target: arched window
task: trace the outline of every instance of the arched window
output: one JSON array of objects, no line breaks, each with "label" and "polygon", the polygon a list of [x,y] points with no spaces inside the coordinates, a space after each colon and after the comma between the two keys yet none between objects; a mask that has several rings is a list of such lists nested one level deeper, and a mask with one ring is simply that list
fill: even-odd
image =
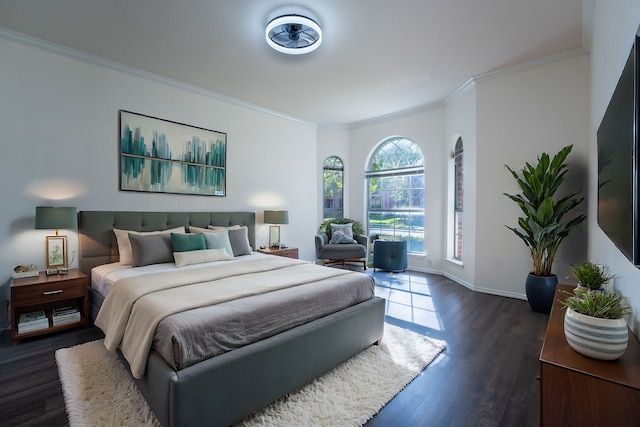
[{"label": "arched window", "polygon": [[324,220],[336,218],[341,218],[344,216],[343,209],[343,182],[344,168],[342,160],[335,156],[331,156],[324,161],[323,168],[323,216]]},{"label": "arched window", "polygon": [[394,137],[381,142],[371,156],[365,176],[368,194],[367,212],[369,233],[378,235],[383,238],[406,240],[408,252],[424,253],[424,161],[423,154],[416,143],[404,137]]},{"label": "arched window", "polygon": [[453,232],[453,258],[461,261],[463,257],[463,186],[464,182],[463,165],[463,143],[461,138],[459,137],[456,142],[453,156],[454,176],[453,183],[454,187],[453,218],[454,223]]}]

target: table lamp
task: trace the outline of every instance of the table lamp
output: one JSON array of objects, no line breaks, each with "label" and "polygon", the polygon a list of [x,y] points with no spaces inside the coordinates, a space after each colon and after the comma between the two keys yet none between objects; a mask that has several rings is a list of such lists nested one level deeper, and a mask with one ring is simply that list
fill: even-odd
[{"label": "table lamp", "polygon": [[46,271],[47,275],[54,274],[66,274],[68,271],[67,258],[67,236],[60,236],[58,230],[61,229],[77,229],[77,212],[75,207],[46,207],[41,206],[36,207],[35,222],[35,229],[55,229],[55,236],[46,236]]},{"label": "table lamp", "polygon": [[[288,215],[288,211],[264,210],[264,223],[273,224],[289,224]],[[280,248],[280,225],[270,225],[269,230],[269,248]]]}]

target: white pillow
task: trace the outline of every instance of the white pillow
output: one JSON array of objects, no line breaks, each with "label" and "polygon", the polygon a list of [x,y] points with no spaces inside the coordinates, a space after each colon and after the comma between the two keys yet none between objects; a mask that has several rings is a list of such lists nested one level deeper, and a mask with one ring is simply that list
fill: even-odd
[{"label": "white pillow", "polygon": [[239,225],[234,225],[226,227],[224,226],[216,226],[210,225],[209,224],[208,229],[213,230],[217,230],[226,229],[228,230],[239,229],[242,227]]},{"label": "white pillow", "polygon": [[183,252],[174,252],[174,256],[176,267],[180,267],[188,265],[212,262],[219,261],[232,260],[235,258],[228,254],[224,248],[220,248],[218,249],[210,249],[198,250]]},{"label": "white pillow", "polygon": [[184,226],[171,229],[147,232],[140,232],[129,230],[113,229],[117,240],[120,260],[120,264],[127,265],[132,265],[132,253],[131,244],[129,238],[129,233],[140,235],[144,235],[168,233],[185,233],[186,231]]},{"label": "white pillow", "polygon": [[213,230],[208,228],[204,228],[192,226],[189,226],[189,232],[192,233],[199,233],[212,232],[216,232]]}]

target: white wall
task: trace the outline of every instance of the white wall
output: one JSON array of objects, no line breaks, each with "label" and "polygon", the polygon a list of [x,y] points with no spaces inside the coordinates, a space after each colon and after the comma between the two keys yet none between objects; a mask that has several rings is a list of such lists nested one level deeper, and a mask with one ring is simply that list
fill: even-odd
[{"label": "white wall", "polygon": [[[289,209],[290,224],[282,226],[282,239],[290,245],[299,247],[301,259],[314,259],[312,232],[317,228],[318,192],[313,183],[317,182],[316,126],[218,99],[205,93],[159,79],[78,60],[31,45],[30,40],[16,41],[0,37],[0,142],[2,149],[0,160],[0,197],[3,201],[0,217],[0,325],[5,320],[11,270],[17,264],[34,263],[44,268],[45,236],[51,232],[33,229],[36,205],[75,206],[80,210],[141,210],[206,211],[249,210],[257,213],[257,245],[266,244],[268,227],[262,223],[262,210],[267,209]],[[227,197],[220,197],[156,194],[118,191],[118,112],[119,108],[227,133]],[[77,234],[68,231],[70,251],[77,249]]]},{"label": "white wall", "polygon": [[351,130],[350,145],[350,162],[351,172],[349,184],[352,194],[351,214],[353,219],[361,219],[366,224],[364,171],[373,151],[380,142],[392,136],[402,136],[412,140],[421,148],[425,159],[425,256],[408,255],[408,268],[420,271],[441,271],[444,254],[441,229],[443,222],[443,212],[440,208],[443,198],[444,178],[446,142],[444,132],[444,108],[438,107],[428,109],[414,114],[382,121],[365,126],[355,127]]},{"label": "white wall", "polygon": [[[520,211],[516,204],[505,197],[503,193],[520,193],[519,187],[503,165],[507,164],[517,171],[527,162],[534,163],[541,151],[552,155],[565,145],[573,144],[574,148],[568,160],[569,169],[563,190],[586,194],[586,170],[588,150],[588,132],[589,78],[588,55],[583,55],[476,81],[477,94],[476,221],[476,253],[475,288],[517,298],[525,298],[525,279],[532,266],[530,253],[522,241],[504,225],[516,226]],[[561,246],[552,270],[563,283],[567,277],[569,264],[583,261],[586,256],[585,226],[574,230]]]},{"label": "white wall", "polygon": [[[425,233],[425,257],[410,256],[409,269],[442,273],[474,290],[525,299],[525,278],[531,267],[531,257],[525,246],[504,224],[517,225],[518,208],[504,196],[504,192],[520,192],[503,164],[518,168],[528,161],[533,162],[541,152],[555,153],[566,144],[574,144],[565,190],[586,194],[586,170],[588,145],[589,61],[585,52],[571,52],[566,55],[546,59],[475,79],[475,83],[447,101],[444,108],[434,108],[355,127],[351,131],[351,169],[352,212],[354,216],[365,218],[365,198],[363,170],[374,147],[385,138],[396,135],[405,136],[418,142],[426,158]],[[449,156],[457,136],[463,137],[465,182],[464,207],[464,260],[461,266],[446,260]],[[569,265],[586,258],[586,227],[582,226],[568,238],[559,252],[554,270],[561,282],[566,280]]]},{"label": "white wall", "polygon": [[[477,191],[476,182],[477,169],[476,164],[476,95],[475,84],[470,84],[460,93],[446,103],[445,122],[445,141],[447,145],[442,161],[447,163],[445,180],[444,182],[448,189],[452,190],[453,180],[453,165],[450,154],[454,149],[458,136],[463,140],[463,170],[464,174],[463,213],[463,260],[461,264],[448,261],[442,262],[442,271],[445,275],[470,288],[474,288],[477,244],[476,235],[476,195]],[[444,191],[442,201],[443,217],[447,223],[441,230],[445,249],[452,239],[453,231],[452,217],[453,199],[452,191]]]},{"label": "white wall", "polygon": [[596,0],[594,5],[591,62],[591,103],[589,133],[589,197],[588,214],[589,258],[595,261],[608,264],[616,275],[615,286],[618,292],[627,297],[634,310],[634,318],[629,322],[636,336],[640,330],[640,271],[631,264],[604,234],[597,224],[597,146],[596,133],[627,58],[640,22],[640,3],[636,0],[620,0],[613,2],[605,0]]}]

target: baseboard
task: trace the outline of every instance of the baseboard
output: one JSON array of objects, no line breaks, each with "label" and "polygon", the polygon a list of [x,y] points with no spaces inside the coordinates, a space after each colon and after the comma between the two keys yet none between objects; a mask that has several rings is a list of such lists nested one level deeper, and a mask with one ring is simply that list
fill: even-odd
[{"label": "baseboard", "polygon": [[509,292],[488,288],[479,287],[465,281],[449,273],[441,271],[431,269],[419,268],[412,267],[407,269],[408,270],[416,271],[424,273],[436,274],[441,275],[447,278],[453,282],[462,286],[472,291],[482,293],[511,298],[523,300],[527,300],[526,295],[524,294]]}]

